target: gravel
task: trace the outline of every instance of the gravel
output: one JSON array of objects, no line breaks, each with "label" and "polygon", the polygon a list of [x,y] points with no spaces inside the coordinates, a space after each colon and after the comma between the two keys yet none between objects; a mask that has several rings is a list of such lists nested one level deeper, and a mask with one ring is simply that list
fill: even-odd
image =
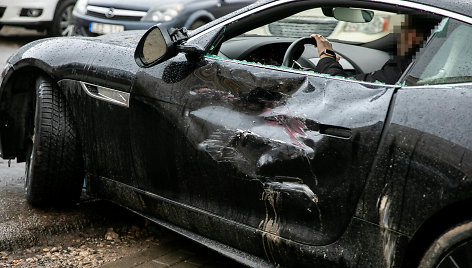
[{"label": "gravel", "polygon": [[0,267],[98,267],[108,262],[112,262],[146,249],[166,239],[165,231],[153,224],[143,219],[141,226],[135,225],[129,226],[127,225],[93,228],[79,232],[75,232],[70,234],[53,236],[42,244],[37,246],[14,252],[0,251]]}]

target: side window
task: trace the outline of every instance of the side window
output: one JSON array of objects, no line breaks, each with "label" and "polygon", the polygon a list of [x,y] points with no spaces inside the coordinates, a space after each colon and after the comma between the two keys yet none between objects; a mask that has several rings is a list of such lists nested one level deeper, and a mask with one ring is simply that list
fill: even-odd
[{"label": "side window", "polygon": [[[394,47],[390,37],[393,32],[398,29],[404,18],[404,15],[376,10],[361,10],[373,13],[373,17],[366,22],[360,22],[358,18],[349,20],[345,17],[334,16],[336,8],[324,8],[308,6],[305,10],[291,14],[290,12],[276,16],[277,20],[267,23],[255,23],[253,28],[249,24],[239,27],[245,30],[222,43],[213,53],[222,58],[243,61],[276,67],[300,69],[307,71],[314,71],[320,59],[318,50],[311,44],[306,44],[289,51],[289,47],[299,38],[307,38],[312,34],[319,34],[328,38],[332,43],[334,52],[339,56],[339,63],[342,68],[342,76],[351,78],[356,75],[378,71],[389,59],[394,52]],[[290,64],[284,63],[285,55],[292,55],[293,59]],[[350,14],[359,14],[359,8],[350,8]],[[374,48],[369,48],[366,44],[379,44]],[[328,73],[320,72],[327,75],[338,75]],[[386,40],[379,42],[380,38]]]},{"label": "side window", "polygon": [[410,86],[415,85],[427,85],[472,82],[472,47],[470,43],[472,39],[472,25],[457,21],[452,19],[446,18],[441,23],[431,39],[421,53],[419,58],[405,78],[405,84]]}]

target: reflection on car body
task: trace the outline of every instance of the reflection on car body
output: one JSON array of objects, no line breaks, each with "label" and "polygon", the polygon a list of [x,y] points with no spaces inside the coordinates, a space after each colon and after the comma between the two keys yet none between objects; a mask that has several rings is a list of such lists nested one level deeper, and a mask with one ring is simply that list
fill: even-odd
[{"label": "reflection on car body", "polygon": [[[472,5],[465,1],[361,1],[318,1],[265,0],[253,4],[192,31],[168,29],[158,24],[147,31],[131,31],[92,38],[65,38],[41,40],[24,46],[10,59],[2,77],[0,92],[0,146],[3,159],[16,159],[27,162],[27,200],[38,207],[72,203],[79,197],[84,176],[89,194],[117,203],[166,227],[251,267],[449,267],[455,263],[463,267],[470,267],[472,217],[470,210],[472,183],[472,143],[470,113],[471,92],[470,65],[472,54],[468,45],[472,32]],[[431,16],[441,21],[395,84],[373,83],[312,72],[319,56],[313,45],[306,45],[303,51],[285,51],[298,39],[288,36],[256,36],[249,34],[252,30],[285,20],[292,15],[321,7],[367,9],[375,13],[388,12],[397,16]],[[395,52],[386,36],[371,42],[355,44],[339,40],[333,43],[333,49],[348,63],[349,71],[355,74],[378,70]],[[281,66],[287,53],[302,67]],[[127,99],[127,106],[116,103],[121,97]]]}]

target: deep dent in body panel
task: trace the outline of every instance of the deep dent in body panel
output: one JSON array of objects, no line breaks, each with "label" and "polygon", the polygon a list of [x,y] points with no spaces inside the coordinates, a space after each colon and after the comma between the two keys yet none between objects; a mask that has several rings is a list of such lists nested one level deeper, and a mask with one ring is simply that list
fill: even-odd
[{"label": "deep dent in body panel", "polygon": [[[383,85],[360,85],[353,81],[347,88],[344,81],[317,76],[295,73],[282,69],[278,70],[204,58],[205,64],[189,64],[181,54],[172,62],[163,66],[158,74],[170,79],[165,81],[149,79],[156,73],[150,69],[138,74],[137,83],[134,88],[136,94],[145,97],[137,100],[152,111],[165,112],[165,120],[190,144],[185,150],[196,150],[199,156],[207,159],[206,165],[213,170],[222,169],[214,174],[219,176],[218,183],[227,182],[228,187],[243,185],[250,186],[248,199],[255,205],[248,207],[252,214],[240,214],[214,210],[218,215],[233,220],[247,219],[265,248],[266,257],[276,261],[283,255],[283,241],[287,240],[312,245],[325,245],[333,242],[346,227],[344,220],[339,220],[339,214],[344,219],[354,210],[355,197],[363,184],[363,174],[349,173],[342,168],[359,164],[368,169],[369,161],[364,159],[352,161],[348,157],[360,155],[358,145],[367,142],[377,143],[374,136],[359,137],[351,128],[378,131],[385,116],[384,107],[391,95],[391,90]],[[177,164],[181,165],[187,154],[179,157]],[[325,163],[336,163],[335,167],[326,167]],[[206,209],[207,204],[202,204],[202,209]],[[203,168],[202,172],[213,172]]]}]

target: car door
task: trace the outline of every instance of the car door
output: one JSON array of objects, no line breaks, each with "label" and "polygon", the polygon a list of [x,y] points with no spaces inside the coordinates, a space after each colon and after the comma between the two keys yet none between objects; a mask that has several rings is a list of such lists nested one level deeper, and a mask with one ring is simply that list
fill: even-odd
[{"label": "car door", "polygon": [[[323,244],[331,242],[343,232],[353,214],[373,160],[394,87],[327,78],[292,71],[206,57],[204,66],[197,67],[189,74],[181,74],[182,70],[193,67],[183,60],[144,69],[139,73],[131,101],[132,127],[132,142],[141,188],[152,193],[259,230],[304,243]],[[185,76],[181,81],[165,81],[165,75]]]},{"label": "car door", "polygon": [[[353,215],[373,161],[395,86],[369,83],[323,76],[315,73],[221,58],[215,55],[207,55],[198,59],[181,53],[171,59],[139,71],[132,90],[130,103],[131,123],[131,142],[139,183],[149,212],[172,223],[220,241],[229,241],[241,248],[253,247],[248,238],[261,239],[265,247],[273,241],[281,238],[312,245],[325,245],[334,241],[344,232]],[[202,35],[202,39],[194,38],[186,43],[190,45],[210,39]],[[228,228],[239,232],[227,232]]]}]

